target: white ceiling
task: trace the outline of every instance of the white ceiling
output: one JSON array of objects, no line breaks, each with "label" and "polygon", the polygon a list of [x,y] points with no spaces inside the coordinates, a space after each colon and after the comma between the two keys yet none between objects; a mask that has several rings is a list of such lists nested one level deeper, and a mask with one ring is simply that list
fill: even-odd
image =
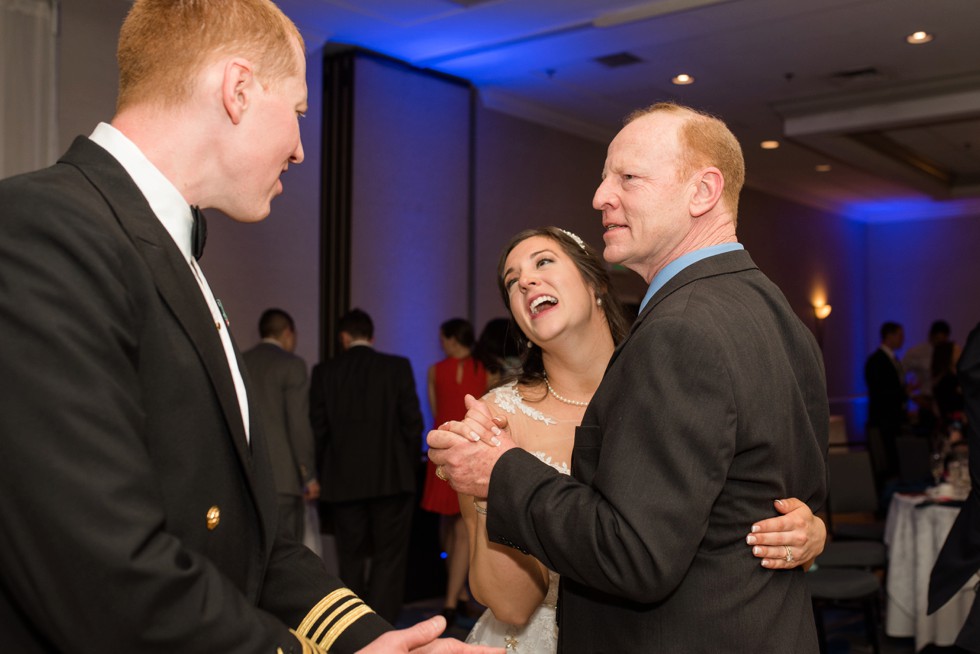
[{"label": "white ceiling", "polygon": [[[748,184],[785,197],[869,221],[980,212],[980,0],[562,0],[278,0],[313,45],[331,41],[355,45],[422,67],[471,80],[488,106],[607,142],[630,110],[667,98],[704,109],[723,117],[742,142],[748,164]],[[622,53],[633,55],[640,62],[612,69],[595,59]],[[933,42],[912,46],[904,38],[918,29],[935,34]],[[676,87],[669,80],[679,72],[693,75],[695,84]],[[757,145],[764,139],[779,139],[782,147],[765,152]],[[818,164],[830,164],[829,172],[816,172]]]}]

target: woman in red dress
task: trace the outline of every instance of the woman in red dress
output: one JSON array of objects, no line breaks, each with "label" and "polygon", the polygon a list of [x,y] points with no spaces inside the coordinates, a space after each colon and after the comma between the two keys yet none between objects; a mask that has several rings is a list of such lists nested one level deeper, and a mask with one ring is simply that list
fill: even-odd
[{"label": "woman in red dress", "polygon": [[[464,397],[469,394],[479,398],[487,391],[487,374],[484,364],[472,355],[475,341],[472,325],[464,319],[454,318],[443,323],[440,328],[440,344],[447,357],[429,368],[428,374],[428,396],[436,427],[450,420],[461,420],[465,414]],[[443,614],[450,625],[454,620],[460,600],[465,603],[468,599],[465,587],[468,564],[467,530],[461,519],[457,493],[443,480],[436,476],[436,467],[428,461],[421,506],[425,510],[440,514],[440,539],[447,556],[447,589]]]}]

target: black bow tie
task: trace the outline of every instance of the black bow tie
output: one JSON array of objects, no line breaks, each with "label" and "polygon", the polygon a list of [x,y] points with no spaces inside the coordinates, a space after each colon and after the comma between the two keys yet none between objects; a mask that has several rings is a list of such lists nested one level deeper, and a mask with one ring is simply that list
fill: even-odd
[{"label": "black bow tie", "polygon": [[193,220],[191,249],[192,247],[192,254],[197,261],[202,257],[207,237],[207,226],[205,217],[196,204],[190,206]]}]

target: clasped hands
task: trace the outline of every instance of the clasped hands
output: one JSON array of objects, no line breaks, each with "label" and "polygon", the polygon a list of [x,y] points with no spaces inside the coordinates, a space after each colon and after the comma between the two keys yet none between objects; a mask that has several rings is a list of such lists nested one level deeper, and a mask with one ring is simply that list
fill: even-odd
[{"label": "clasped hands", "polygon": [[449,421],[428,433],[427,440],[429,448],[428,457],[443,473],[455,491],[481,499],[487,497],[490,477],[494,466],[504,452],[517,446],[508,433],[506,419],[493,416],[485,403],[467,394],[464,401],[468,412],[462,421]]}]

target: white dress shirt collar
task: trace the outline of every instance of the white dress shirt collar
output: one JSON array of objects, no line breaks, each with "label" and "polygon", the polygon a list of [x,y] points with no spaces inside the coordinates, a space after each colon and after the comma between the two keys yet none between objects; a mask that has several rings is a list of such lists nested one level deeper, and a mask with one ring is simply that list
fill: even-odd
[{"label": "white dress shirt collar", "polygon": [[348,349],[352,348],[356,346],[368,347],[373,349],[373,344],[371,340],[365,339],[354,339],[348,344]]},{"label": "white dress shirt collar", "polygon": [[129,174],[148,202],[152,210],[171,236],[185,258],[189,263],[192,257],[191,248],[191,239],[193,220],[188,202],[178,190],[140,150],[129,138],[112,126],[104,122],[99,124],[88,138],[109,152]]}]

